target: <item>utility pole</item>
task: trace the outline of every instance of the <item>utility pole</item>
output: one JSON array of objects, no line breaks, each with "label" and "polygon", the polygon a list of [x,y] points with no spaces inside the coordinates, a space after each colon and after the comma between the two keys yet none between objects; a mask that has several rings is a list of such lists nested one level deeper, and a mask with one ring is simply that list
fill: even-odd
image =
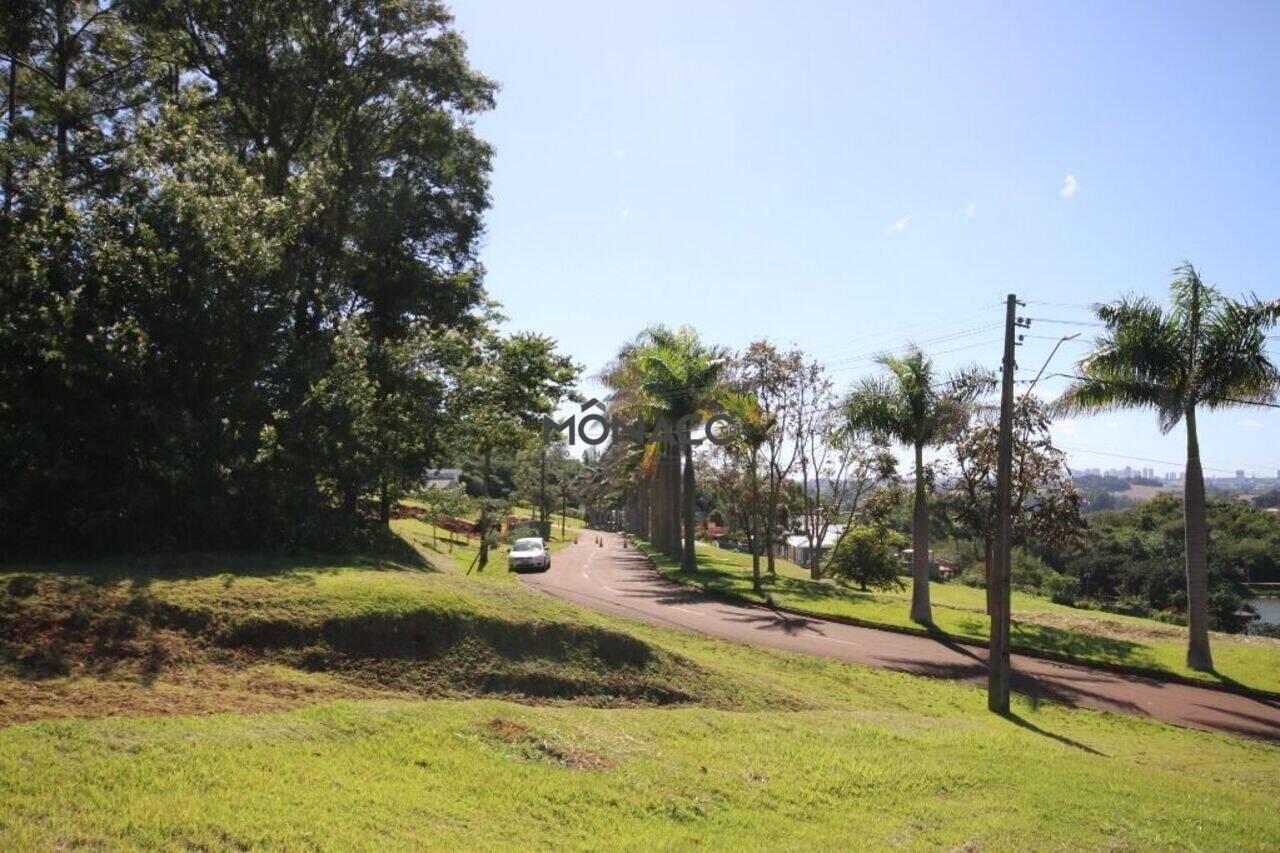
[{"label": "utility pole", "polygon": [[1021,324],[1016,314],[1018,302],[1014,293],[1007,296],[1004,350],[1002,366],[1001,404],[998,437],[997,481],[997,510],[993,559],[988,582],[992,588],[989,594],[991,618],[989,660],[988,706],[991,711],[1003,714],[1009,711],[1010,656],[1009,651],[1011,601],[1010,572],[1012,466],[1013,444],[1013,419],[1016,330]]},{"label": "utility pole", "polygon": [[550,530],[549,515],[546,491],[547,463],[546,454],[547,444],[545,437],[541,446],[540,471],[539,528],[539,535],[547,541],[550,537]]}]

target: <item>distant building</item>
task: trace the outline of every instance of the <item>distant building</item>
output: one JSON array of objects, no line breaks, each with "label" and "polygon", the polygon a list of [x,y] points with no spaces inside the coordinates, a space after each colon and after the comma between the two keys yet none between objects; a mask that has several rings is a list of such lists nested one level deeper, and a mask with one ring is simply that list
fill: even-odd
[{"label": "distant building", "polygon": [[458,468],[441,469],[429,470],[425,472],[426,488],[447,488],[461,483],[462,469]]},{"label": "distant building", "polygon": [[[809,538],[805,535],[789,535],[777,547],[780,556],[799,565],[805,566],[809,564],[810,551]],[[845,528],[841,525],[831,525],[818,548],[818,557],[820,561],[825,553],[837,543]]]}]

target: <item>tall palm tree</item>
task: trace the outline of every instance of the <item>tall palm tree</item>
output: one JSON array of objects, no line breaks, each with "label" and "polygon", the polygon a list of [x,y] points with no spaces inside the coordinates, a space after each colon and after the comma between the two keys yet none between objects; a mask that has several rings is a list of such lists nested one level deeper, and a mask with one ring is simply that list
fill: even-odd
[{"label": "tall palm tree", "polygon": [[[610,450],[620,447],[627,489],[633,497],[635,533],[644,537],[662,553],[679,558],[677,538],[668,506],[673,504],[671,470],[660,445],[649,441],[634,445],[619,441],[616,435]],[[612,363],[601,373],[600,378],[611,391],[609,402],[609,413],[626,420],[639,422],[649,435],[663,412],[659,404],[642,394],[640,387],[645,380],[639,364],[641,352],[655,345],[655,339],[670,333],[662,327],[652,327],[643,331],[621,347]],[[679,489],[678,478],[674,478],[674,488]]]},{"label": "tall palm tree", "polygon": [[642,395],[657,403],[672,426],[684,458],[682,497],[680,505],[684,536],[680,568],[688,570],[696,569],[695,533],[696,485],[690,420],[712,414],[723,391],[721,381],[727,365],[727,352],[719,347],[704,345],[693,328],[683,327],[675,332],[655,336],[655,345],[639,352],[638,364],[642,378],[640,389]]},{"label": "tall palm tree", "polygon": [[[662,518],[662,539],[672,545],[683,570],[696,567],[695,536],[696,478],[687,419],[699,418],[715,410],[722,389],[721,382],[727,363],[727,353],[722,348],[704,345],[693,328],[685,327],[674,331],[660,325],[645,330],[632,342],[624,346],[603,379],[615,392],[611,401],[616,411],[632,417],[641,417],[651,427],[666,421],[673,434],[650,450],[651,467],[656,467],[657,501]],[[684,457],[683,486],[679,482],[681,449]],[[683,518],[683,542],[679,537]]]},{"label": "tall palm tree", "polygon": [[1129,297],[1093,308],[1107,328],[1092,350],[1077,366],[1078,377],[1058,402],[1064,411],[1089,412],[1131,408],[1150,408],[1156,411],[1160,430],[1166,434],[1181,422],[1186,424],[1187,457],[1184,491],[1185,548],[1189,635],[1187,666],[1207,672],[1213,669],[1208,631],[1207,532],[1204,485],[1197,430],[1197,410],[1272,402],[1280,391],[1280,374],[1266,354],[1266,330],[1276,323],[1279,303],[1262,304],[1255,297],[1240,301],[1225,298],[1217,289],[1204,284],[1195,268],[1188,262],[1175,269],[1169,309],[1164,309],[1145,297]]},{"label": "tall palm tree", "polygon": [[749,490],[748,531],[752,554],[753,588],[757,594],[763,594],[760,566],[760,555],[755,543],[759,542],[758,530],[760,506],[758,467],[760,449],[769,439],[777,425],[775,415],[764,413],[757,398],[752,393],[730,392],[723,395],[721,402],[724,412],[734,421],[734,432],[727,446],[728,451],[740,459],[745,465]]},{"label": "tall palm tree", "polygon": [[953,440],[969,421],[978,399],[995,387],[991,372],[977,368],[970,368],[942,377],[937,376],[932,360],[914,345],[910,345],[903,356],[881,355],[875,360],[887,370],[887,375],[865,379],[856,385],[844,403],[844,413],[849,430],[881,440],[898,441],[914,450],[915,492],[912,525],[913,556],[912,561],[913,588],[911,620],[925,624],[932,623],[929,590],[929,525],[923,452],[926,447],[941,446]]}]

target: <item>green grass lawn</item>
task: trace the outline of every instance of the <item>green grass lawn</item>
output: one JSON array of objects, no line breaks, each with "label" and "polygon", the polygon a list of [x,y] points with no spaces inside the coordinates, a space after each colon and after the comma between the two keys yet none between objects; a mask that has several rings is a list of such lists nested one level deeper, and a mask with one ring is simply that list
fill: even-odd
[{"label": "green grass lawn", "polygon": [[[1185,629],[1153,620],[1068,607],[1016,591],[1012,595],[1013,615],[1012,640],[1017,650],[1073,659],[1087,663],[1104,663],[1197,679],[1212,684],[1232,684],[1280,694],[1280,640],[1214,633],[1212,646],[1217,673],[1199,673],[1185,667]],[[813,614],[854,619],[868,624],[917,629],[921,627],[909,619],[910,590],[864,591],[828,580],[812,582],[806,569],[779,558],[776,578],[765,578],[765,595],[777,605]],[[649,551],[662,573],[671,579],[755,601],[764,601],[751,590],[751,555],[699,545],[697,572],[681,572],[675,563]],[[985,590],[954,583],[929,584],[935,627],[958,638],[985,641],[989,634],[989,618],[985,612]]]},{"label": "green grass lawn", "polygon": [[[392,530],[419,553],[426,560],[441,571],[505,576],[509,574],[506,545],[500,545],[490,550],[488,566],[481,572],[478,567],[479,538],[451,532],[424,520],[406,518],[391,521]],[[566,517],[567,522],[578,521],[578,526],[566,524],[563,536],[556,516],[548,542],[548,549],[553,553],[573,543],[583,531],[582,521]]]},{"label": "green grass lawn", "polygon": [[199,558],[177,561],[0,567],[0,849],[92,847],[384,849],[388,847],[826,849],[893,846],[911,849],[1276,849],[1280,844],[1280,746],[1016,698],[1010,718],[987,713],[984,692],[970,686],[760,649],[606,617],[526,589],[496,573],[464,575],[391,559]]}]

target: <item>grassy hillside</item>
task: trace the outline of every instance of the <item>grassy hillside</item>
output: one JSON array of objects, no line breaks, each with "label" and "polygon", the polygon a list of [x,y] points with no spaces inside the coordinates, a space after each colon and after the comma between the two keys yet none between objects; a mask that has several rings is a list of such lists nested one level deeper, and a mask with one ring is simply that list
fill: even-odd
[{"label": "grassy hillside", "polygon": [[[1186,629],[1152,620],[1062,606],[1040,597],[1013,592],[1012,640],[1016,650],[1167,673],[1215,684],[1234,684],[1280,694],[1280,640],[1214,633],[1213,652],[1217,673],[1200,673],[1185,667]],[[828,580],[813,582],[806,569],[784,560],[776,560],[778,577],[765,580],[765,596],[778,605],[810,613],[858,620],[870,624],[919,629],[909,618],[910,590],[863,591]],[[677,564],[649,551],[662,572],[670,579],[755,601],[765,600],[752,592],[750,555],[699,545],[697,572],[680,572]],[[954,583],[932,583],[930,591],[936,627],[959,638],[987,640],[990,620],[985,611],[985,590]]]},{"label": "grassy hillside", "polygon": [[[467,574],[485,574],[499,579],[508,575],[507,546],[501,545],[490,550],[489,562],[482,573],[478,568],[479,539],[451,532],[424,520],[410,519],[392,520],[392,530],[414,549],[421,558],[440,571]],[[547,541],[547,548],[553,553],[574,543],[579,535],[583,535],[582,522],[577,522],[577,526],[566,524],[564,537],[560,533],[560,527],[557,520]],[[567,518],[568,522],[578,521]]]},{"label": "grassy hillside", "polygon": [[167,563],[5,568],[0,580],[0,762],[0,848],[95,846],[372,848],[416,845],[486,847],[705,847],[1118,848],[1276,849],[1280,746],[1016,699],[1008,719],[986,713],[984,693],[967,686],[763,650],[599,616],[524,589],[500,575],[425,571],[409,561],[199,558]]}]

